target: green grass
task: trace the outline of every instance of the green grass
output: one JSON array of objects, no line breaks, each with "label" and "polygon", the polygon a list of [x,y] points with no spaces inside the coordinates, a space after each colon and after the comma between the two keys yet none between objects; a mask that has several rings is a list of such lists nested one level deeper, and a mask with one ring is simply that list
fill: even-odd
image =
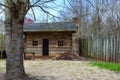
[{"label": "green grass", "polygon": [[0,72],[1,72],[5,71],[5,60],[0,60]]},{"label": "green grass", "polygon": [[2,69],[4,68],[0,67],[0,72],[4,70]]},{"label": "green grass", "polygon": [[91,61],[92,66],[96,66],[103,69],[107,69],[113,71],[120,72],[120,64],[116,63],[108,62],[97,61],[93,61],[92,63]]}]

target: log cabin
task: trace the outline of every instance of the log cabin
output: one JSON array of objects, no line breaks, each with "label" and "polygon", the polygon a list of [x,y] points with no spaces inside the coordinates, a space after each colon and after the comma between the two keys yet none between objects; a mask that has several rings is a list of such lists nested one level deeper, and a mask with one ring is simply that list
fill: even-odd
[{"label": "log cabin", "polygon": [[77,27],[74,23],[70,22],[59,22],[55,23],[32,23],[24,25],[24,47],[25,55],[29,57],[33,55],[29,54],[26,53],[31,53],[36,57],[34,58],[38,58],[42,56],[56,56],[66,51],[70,51],[72,48],[72,40],[74,36],[73,35],[76,31]]}]

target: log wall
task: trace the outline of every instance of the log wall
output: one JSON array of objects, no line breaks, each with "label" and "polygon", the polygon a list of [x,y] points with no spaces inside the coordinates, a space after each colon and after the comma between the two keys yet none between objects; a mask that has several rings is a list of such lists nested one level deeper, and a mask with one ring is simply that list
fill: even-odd
[{"label": "log wall", "polygon": [[[66,51],[69,51],[71,49],[72,43],[72,32],[67,32],[63,31],[65,32],[33,32],[25,33],[25,42],[24,46],[25,44],[24,48],[26,53],[33,52],[34,52],[36,57],[44,56],[43,55],[42,49],[44,48],[42,48],[43,44],[43,39],[48,39],[49,41],[49,56],[55,56],[60,54]],[[38,46],[33,46],[32,43],[33,39],[34,40],[38,41]],[[61,41],[62,40],[64,42],[64,46],[58,46],[58,41],[60,40]],[[29,54],[28,56],[30,56]]]}]

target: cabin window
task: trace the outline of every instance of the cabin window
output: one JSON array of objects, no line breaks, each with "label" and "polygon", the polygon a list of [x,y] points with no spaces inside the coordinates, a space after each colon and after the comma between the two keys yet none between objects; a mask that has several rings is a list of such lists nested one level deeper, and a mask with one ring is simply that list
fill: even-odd
[{"label": "cabin window", "polygon": [[64,41],[60,40],[59,42],[58,40],[58,46],[64,46]]},{"label": "cabin window", "polygon": [[33,40],[32,42],[32,46],[38,46],[38,41],[37,40]]}]

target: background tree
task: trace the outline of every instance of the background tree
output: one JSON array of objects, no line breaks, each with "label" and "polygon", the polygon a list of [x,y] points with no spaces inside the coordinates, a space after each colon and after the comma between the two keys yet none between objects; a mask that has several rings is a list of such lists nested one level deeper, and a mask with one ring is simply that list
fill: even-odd
[{"label": "background tree", "polygon": [[89,16],[88,12],[90,4],[87,4],[89,3],[85,0],[73,0],[75,1],[68,0],[64,0],[65,7],[64,5],[65,11],[61,11],[60,13],[62,17],[63,15],[63,19],[67,21],[73,21],[71,20],[76,19],[76,20],[75,24],[79,27],[78,28],[76,32],[78,32],[74,35],[72,35],[76,38],[73,39],[73,53],[75,53],[79,54],[79,41],[80,37],[83,38],[81,37],[85,37],[86,33],[89,32],[89,31],[86,32],[87,28],[88,28],[87,24],[89,20],[87,19],[89,19],[88,16]]},{"label": "background tree", "polygon": [[[65,18],[65,20],[71,20],[71,17],[77,17],[79,21],[78,20],[77,26],[78,24],[78,38],[80,38],[80,46],[84,55],[85,56],[93,57],[94,58],[107,60],[116,61],[120,61],[119,56],[120,50],[120,45],[118,45],[120,41],[120,26],[119,22],[120,14],[119,16],[120,11],[120,7],[118,6],[120,3],[120,1],[118,0],[83,0],[73,0],[75,1],[67,0],[67,1],[65,0],[65,5],[66,3],[65,10],[66,11],[62,11],[63,18]],[[79,44],[78,42],[75,44]],[[67,17],[64,17],[65,16]]]}]

